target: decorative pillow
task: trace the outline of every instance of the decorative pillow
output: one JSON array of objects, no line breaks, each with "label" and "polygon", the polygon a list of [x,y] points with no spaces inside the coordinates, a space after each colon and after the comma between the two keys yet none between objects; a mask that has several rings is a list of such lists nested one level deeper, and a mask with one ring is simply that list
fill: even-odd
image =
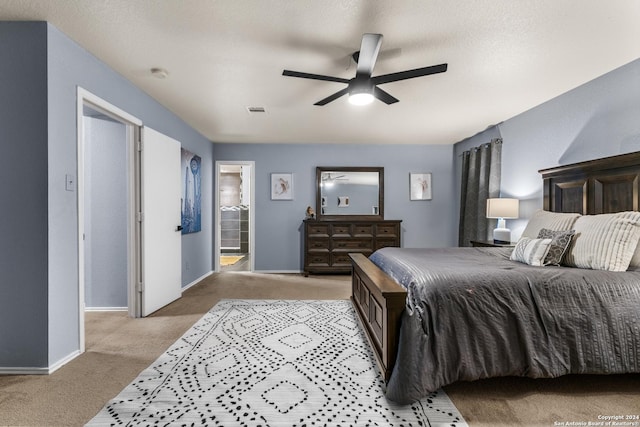
[{"label": "decorative pillow", "polygon": [[640,269],[640,242],[639,242],[629,265],[629,269],[637,270]]},{"label": "decorative pillow", "polygon": [[573,242],[565,256],[564,263],[574,267],[614,271],[626,271],[634,254],[640,238],[640,212],[630,212],[610,214],[590,215],[581,216],[576,222],[574,228],[576,233]]},{"label": "decorative pillow", "polygon": [[581,215],[577,213],[559,213],[539,210],[536,211],[528,222],[522,234],[522,237],[528,237],[534,239],[538,237],[540,230],[544,228],[555,231],[572,229],[575,222]]},{"label": "decorative pillow", "polygon": [[540,230],[540,231],[537,237],[543,239],[552,239],[548,252],[544,260],[544,265],[560,265],[575,233],[575,230],[555,231],[544,228]]},{"label": "decorative pillow", "polygon": [[544,266],[543,262],[549,250],[552,240],[553,239],[533,239],[526,237],[521,237],[517,243],[510,257],[511,260],[520,262],[535,266]]}]

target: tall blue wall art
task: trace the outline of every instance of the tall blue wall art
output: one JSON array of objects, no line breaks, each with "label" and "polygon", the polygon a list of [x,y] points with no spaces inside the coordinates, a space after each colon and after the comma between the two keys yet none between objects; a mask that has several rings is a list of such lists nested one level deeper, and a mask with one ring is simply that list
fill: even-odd
[{"label": "tall blue wall art", "polygon": [[182,225],[182,234],[187,234],[201,231],[201,157],[192,153],[182,147],[181,151],[182,187],[182,215],[181,219]]}]

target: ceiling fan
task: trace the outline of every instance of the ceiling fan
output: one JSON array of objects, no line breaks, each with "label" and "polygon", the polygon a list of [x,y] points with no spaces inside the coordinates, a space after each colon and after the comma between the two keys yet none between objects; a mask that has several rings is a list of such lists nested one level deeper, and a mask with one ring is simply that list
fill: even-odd
[{"label": "ceiling fan", "polygon": [[379,53],[383,38],[382,34],[365,33],[362,38],[360,51],[356,52],[352,56],[357,65],[355,78],[350,79],[286,70],[282,71],[284,76],[295,77],[343,83],[347,84],[347,87],[315,103],[314,105],[322,106],[344,95],[349,94],[349,102],[359,105],[369,104],[375,97],[388,105],[398,102],[399,100],[377,86],[382,84],[445,72],[447,68],[447,63],[372,77],[373,69]]},{"label": "ceiling fan", "polygon": [[323,173],[322,176],[322,181],[327,181],[332,182],[336,180],[348,180],[348,177],[344,174],[335,176],[335,174],[333,177],[331,172],[327,172],[329,173]]}]

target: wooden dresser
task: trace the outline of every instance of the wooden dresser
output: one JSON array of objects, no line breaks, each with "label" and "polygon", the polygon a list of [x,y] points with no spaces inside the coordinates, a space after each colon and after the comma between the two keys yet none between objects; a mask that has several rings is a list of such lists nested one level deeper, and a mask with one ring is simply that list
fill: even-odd
[{"label": "wooden dresser", "polygon": [[304,275],[306,276],[311,273],[350,273],[352,264],[348,253],[361,253],[368,257],[376,250],[385,247],[400,247],[400,226],[401,220],[328,220],[306,219],[304,223]]}]

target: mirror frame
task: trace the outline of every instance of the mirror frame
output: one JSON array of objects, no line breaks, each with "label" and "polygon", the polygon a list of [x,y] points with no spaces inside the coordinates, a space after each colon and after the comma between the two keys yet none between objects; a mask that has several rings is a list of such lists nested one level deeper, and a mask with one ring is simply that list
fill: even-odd
[{"label": "mirror frame", "polygon": [[[326,167],[316,167],[316,216],[318,220],[351,220],[355,221],[360,220],[384,220],[384,167]],[[323,215],[321,203],[321,177],[323,172],[378,172],[378,215],[373,215],[360,214],[352,215]]]}]

